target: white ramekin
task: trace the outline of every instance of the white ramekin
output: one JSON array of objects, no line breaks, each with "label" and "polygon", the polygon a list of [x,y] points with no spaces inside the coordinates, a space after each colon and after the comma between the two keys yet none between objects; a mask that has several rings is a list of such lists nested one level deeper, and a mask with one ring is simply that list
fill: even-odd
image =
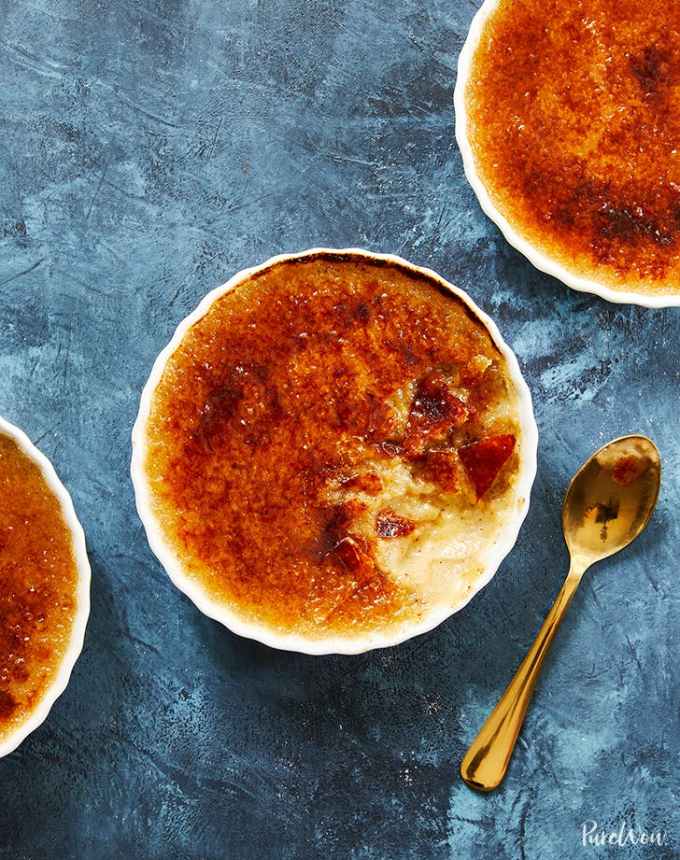
[{"label": "white ramekin", "polygon": [[660,294],[619,290],[600,282],[574,274],[557,261],[538,249],[513,226],[496,207],[478,172],[473,152],[468,135],[468,121],[465,99],[465,94],[471,71],[473,58],[487,20],[503,0],[485,0],[473,18],[467,38],[459,57],[457,79],[454,94],[455,124],[455,135],[463,160],[464,170],[484,212],[495,222],[508,242],[523,254],[538,269],[556,278],[575,290],[595,294],[613,303],[626,304],[635,304],[651,308],[680,306],[680,294]]},{"label": "white ramekin", "polygon": [[76,515],[70,495],[61,482],[49,460],[36,448],[23,431],[0,417],[0,434],[11,438],[23,453],[38,467],[47,485],[59,502],[63,517],[71,536],[73,553],[78,577],[76,592],[76,610],[72,626],[69,644],[63,656],[55,677],[28,718],[0,743],[0,758],[7,755],[17,748],[22,741],[45,721],[54,703],[66,688],[76,661],[82,651],[85,633],[90,610],[90,589],[91,571],[86,549],[84,532]]},{"label": "white ramekin", "polygon": [[478,308],[467,294],[446,281],[432,270],[416,266],[396,256],[370,252],[359,249],[315,248],[304,252],[275,256],[261,265],[241,271],[224,284],[206,295],[195,310],[179,324],[170,342],[157,358],[142,393],[139,411],[132,433],[131,476],[135,491],[137,510],[145,528],[150,546],[175,585],[188,596],[203,613],[221,623],[235,633],[275,648],[313,655],[361,653],[374,648],[392,646],[432,629],[462,607],[440,609],[418,623],[385,633],[374,631],[355,638],[332,636],[318,640],[293,634],[281,634],[266,626],[244,618],[235,610],[218,602],[195,580],[187,576],[172,549],[166,541],[152,508],[150,492],[144,469],[146,450],[145,430],[149,415],[152,397],[167,362],[189,328],[205,315],[213,302],[255,274],[281,262],[323,254],[350,256],[397,265],[432,279],[461,299],[484,325],[507,362],[508,371],[518,393],[521,430],[520,472],[518,478],[517,493],[522,502],[498,539],[488,566],[475,582],[465,604],[493,577],[501,562],[513,546],[528,509],[531,488],[535,477],[538,434],[534,417],[530,392],[521,374],[516,357],[503,340],[494,322]]}]

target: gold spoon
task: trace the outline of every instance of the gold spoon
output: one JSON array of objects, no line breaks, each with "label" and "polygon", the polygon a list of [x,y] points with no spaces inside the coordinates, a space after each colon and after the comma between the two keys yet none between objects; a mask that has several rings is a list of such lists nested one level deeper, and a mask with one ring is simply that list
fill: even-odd
[{"label": "gold spoon", "polygon": [[582,466],[571,481],[564,502],[562,519],[564,535],[571,557],[570,569],[562,588],[539,632],[535,642],[466,754],[459,768],[466,785],[480,791],[490,791],[498,787],[504,777],[544,659],[558,627],[585,572],[592,564],[614,554],[632,542],[647,526],[658,498],[661,468],[659,452],[653,442],[644,436],[632,435],[613,440],[593,454]]}]

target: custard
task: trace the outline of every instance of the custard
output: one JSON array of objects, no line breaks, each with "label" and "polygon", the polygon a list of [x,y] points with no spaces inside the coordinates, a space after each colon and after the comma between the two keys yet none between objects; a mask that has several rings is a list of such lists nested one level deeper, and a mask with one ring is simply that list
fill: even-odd
[{"label": "custard", "polygon": [[527,242],[575,276],[621,290],[658,294],[680,292],[680,5],[666,0],[574,0],[501,0],[485,22],[472,61],[465,93],[468,137],[477,171],[497,210]]},{"label": "custard", "polygon": [[77,603],[78,576],[71,534],[64,520],[60,503],[47,483],[40,469],[19,447],[15,441],[0,432],[0,741],[4,740],[28,720],[55,680],[70,642]]},{"label": "custard", "polygon": [[460,606],[483,569],[499,530],[520,504],[516,487],[521,445],[517,395],[504,359],[486,329],[464,302],[435,280],[406,267],[356,256],[321,253],[276,263],[220,295],[187,331],[167,360],[153,394],[145,426],[143,470],[156,523],[184,572],[217,602],[270,629],[317,639],[330,635],[352,637],[373,630],[387,630],[426,616],[437,606]]}]

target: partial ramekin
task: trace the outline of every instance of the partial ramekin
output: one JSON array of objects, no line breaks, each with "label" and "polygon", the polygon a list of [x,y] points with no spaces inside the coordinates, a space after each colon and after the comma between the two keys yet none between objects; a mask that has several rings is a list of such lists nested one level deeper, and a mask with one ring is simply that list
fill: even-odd
[{"label": "partial ramekin", "polygon": [[[170,342],[156,359],[149,378],[142,392],[139,411],[132,433],[132,450],[131,473],[138,513],[145,528],[149,545],[175,585],[188,596],[205,615],[221,623],[235,633],[275,648],[313,655],[338,654],[357,654],[376,648],[392,646],[432,629],[463,607],[493,576],[504,558],[515,544],[522,523],[528,510],[531,488],[535,477],[538,436],[530,392],[522,376],[516,357],[503,340],[494,322],[480,310],[466,293],[449,283],[432,270],[416,266],[397,256],[370,252],[360,249],[315,248],[307,251],[276,256],[258,266],[241,271],[224,284],[206,295],[195,310],[179,324]],[[292,634],[281,634],[264,625],[243,618],[237,611],[216,601],[194,580],[187,576],[171,547],[166,541],[152,508],[150,491],[144,470],[146,451],[145,430],[155,389],[160,380],[167,361],[179,345],[186,331],[205,315],[212,303],[254,275],[272,266],[286,261],[323,254],[359,257],[399,266],[434,280],[462,300],[487,329],[496,345],[506,360],[509,375],[517,390],[522,438],[517,493],[522,502],[498,539],[486,570],[476,581],[466,601],[455,609],[443,608],[415,624],[387,633],[376,631],[354,638],[336,636],[314,639]]]},{"label": "partial ramekin", "polygon": [[638,305],[651,308],[680,306],[680,294],[659,294],[619,290],[594,280],[577,275],[537,248],[520,233],[497,209],[477,170],[473,151],[468,138],[468,120],[465,99],[465,94],[471,71],[473,58],[486,22],[502,0],[485,0],[473,18],[467,38],[459,57],[457,79],[454,94],[455,124],[455,135],[463,160],[464,170],[484,212],[495,222],[508,242],[524,255],[538,269],[558,279],[568,286],[578,291],[595,294],[613,303]]},{"label": "partial ramekin", "polygon": [[77,606],[72,626],[70,642],[63,656],[56,676],[29,717],[13,732],[0,743],[0,758],[7,755],[17,748],[22,741],[45,721],[54,703],[67,687],[73,667],[82,651],[85,633],[90,611],[90,591],[91,571],[86,549],[84,532],[76,515],[70,495],[58,477],[50,461],[36,448],[23,431],[0,417],[0,433],[12,439],[29,459],[37,465],[47,485],[59,502],[64,519],[71,536],[73,553],[78,576],[76,595]]}]

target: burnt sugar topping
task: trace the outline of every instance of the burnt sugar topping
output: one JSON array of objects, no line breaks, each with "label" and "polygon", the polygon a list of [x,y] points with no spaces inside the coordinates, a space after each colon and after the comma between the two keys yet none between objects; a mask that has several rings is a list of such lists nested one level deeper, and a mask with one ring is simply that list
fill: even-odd
[{"label": "burnt sugar topping", "polygon": [[486,329],[465,304],[434,279],[393,263],[325,253],[273,264],[215,300],[203,316],[189,328],[168,360],[155,390],[145,430],[145,473],[156,521],[184,570],[217,600],[274,629],[311,636],[346,635],[399,624],[427,611],[434,599],[456,600],[479,570],[484,549],[512,498],[519,457],[516,395],[503,358]]},{"label": "burnt sugar topping", "polygon": [[612,287],[643,292],[680,292],[680,5],[659,0],[641,3],[636,0],[501,0],[484,25],[473,59],[465,94],[469,138],[477,170],[497,209],[525,239],[573,273]]},{"label": "burnt sugar topping", "polygon": [[18,446],[14,440],[0,432],[0,740],[7,736],[30,716],[54,680],[70,641],[76,606],[77,570],[73,552],[71,534],[64,520],[59,501],[47,484],[39,468]]}]

